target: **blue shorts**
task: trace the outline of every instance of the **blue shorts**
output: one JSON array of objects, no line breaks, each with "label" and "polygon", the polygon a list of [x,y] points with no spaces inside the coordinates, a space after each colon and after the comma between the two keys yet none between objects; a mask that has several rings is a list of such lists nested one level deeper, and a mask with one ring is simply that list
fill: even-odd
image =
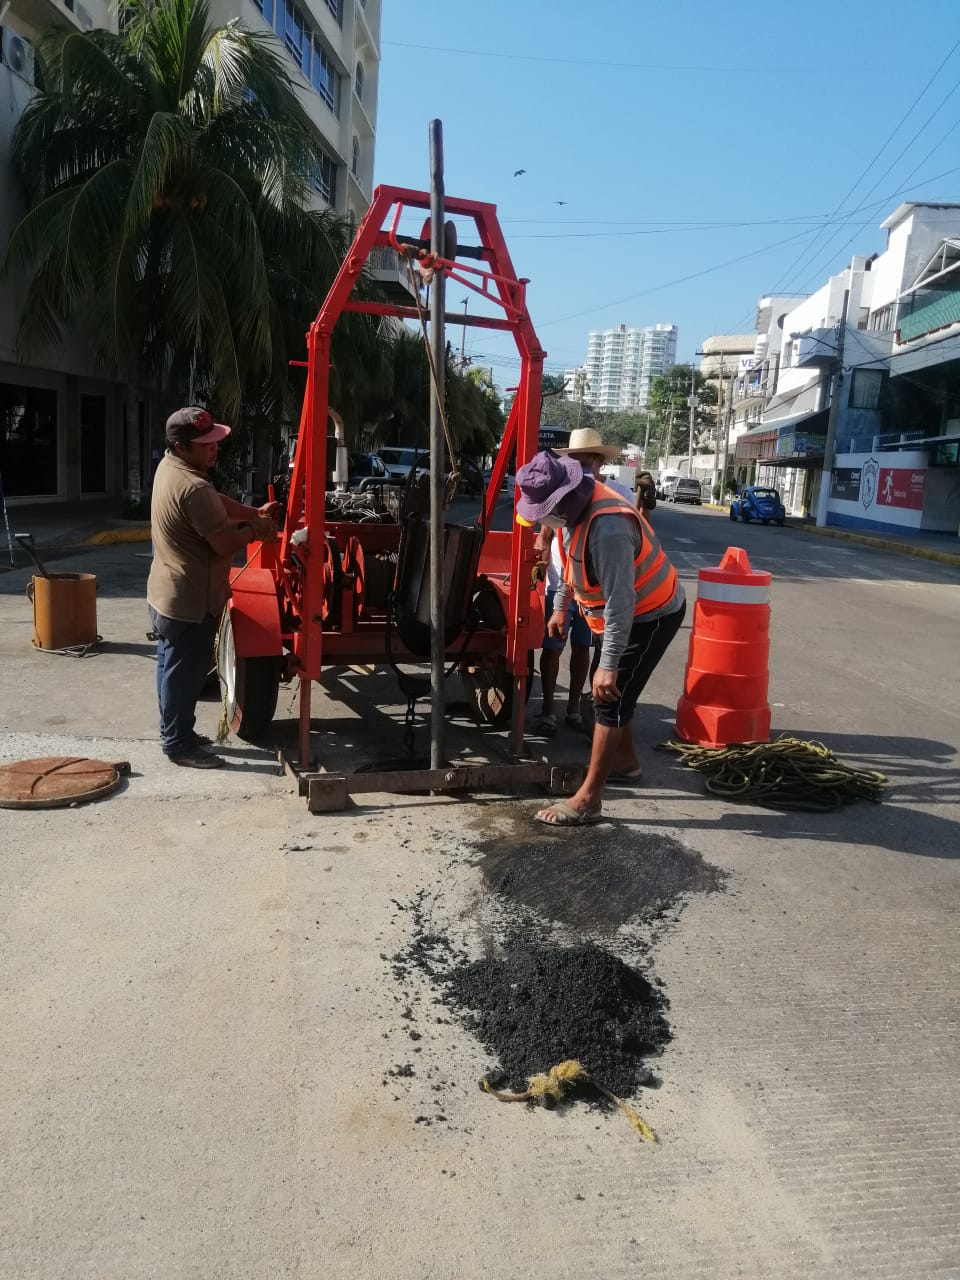
[{"label": "blue shorts", "polygon": [[[593,642],[593,636],[575,601],[571,599],[567,617],[567,636],[572,644],[584,648],[589,648]],[[566,640],[559,640],[544,633],[542,649],[546,651],[561,651],[565,648]],[[545,614],[547,621],[552,614],[555,591],[547,591],[545,597]]]}]

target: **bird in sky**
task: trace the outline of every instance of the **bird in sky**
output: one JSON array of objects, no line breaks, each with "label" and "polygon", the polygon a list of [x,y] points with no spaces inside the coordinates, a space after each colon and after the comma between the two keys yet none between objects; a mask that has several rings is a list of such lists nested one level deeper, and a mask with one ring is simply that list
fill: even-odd
[{"label": "bird in sky", "polygon": [[553,202],[559,206],[564,206],[568,203],[564,200],[556,200],[558,201]]},{"label": "bird in sky", "polygon": [[515,177],[524,175],[526,172],[526,170],[521,168],[515,171],[513,175]]}]

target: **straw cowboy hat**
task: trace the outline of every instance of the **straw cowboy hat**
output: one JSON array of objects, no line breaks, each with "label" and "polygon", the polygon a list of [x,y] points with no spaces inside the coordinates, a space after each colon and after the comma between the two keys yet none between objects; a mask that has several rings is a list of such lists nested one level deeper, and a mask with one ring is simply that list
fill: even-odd
[{"label": "straw cowboy hat", "polygon": [[571,431],[567,448],[556,448],[554,452],[559,455],[568,455],[574,457],[581,454],[601,455],[606,462],[610,462],[621,454],[621,445],[607,445],[602,442],[600,434],[592,428],[578,428]]}]

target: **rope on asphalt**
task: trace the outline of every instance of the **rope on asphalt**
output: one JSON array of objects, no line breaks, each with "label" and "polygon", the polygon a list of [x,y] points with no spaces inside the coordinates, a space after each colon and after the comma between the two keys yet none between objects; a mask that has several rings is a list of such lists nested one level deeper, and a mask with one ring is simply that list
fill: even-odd
[{"label": "rope on asphalt", "polygon": [[880,803],[887,778],[879,772],[857,769],[843,763],[822,743],[782,737],[773,742],[735,744],[717,747],[707,747],[675,741],[664,743],[657,748],[680,755],[685,766],[706,773],[706,790],[715,796],[743,801],[771,808],[825,812],[862,800]]},{"label": "rope on asphalt", "polygon": [[657,1143],[656,1135],[634,1108],[593,1078],[589,1071],[576,1059],[564,1061],[550,1068],[548,1072],[533,1075],[528,1078],[528,1088],[520,1092],[507,1091],[496,1087],[488,1076],[480,1080],[480,1089],[503,1102],[534,1102],[550,1110],[563,1100],[567,1091],[581,1081],[588,1083],[605,1098],[616,1106],[627,1119],[633,1129],[646,1142]]}]

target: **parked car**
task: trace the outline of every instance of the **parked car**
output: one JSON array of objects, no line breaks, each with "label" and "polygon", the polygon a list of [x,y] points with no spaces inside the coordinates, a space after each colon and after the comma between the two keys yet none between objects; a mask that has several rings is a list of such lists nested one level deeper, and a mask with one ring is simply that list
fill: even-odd
[{"label": "parked car", "polygon": [[779,494],[775,489],[757,486],[749,486],[741,490],[730,506],[730,519],[734,521],[739,519],[746,523],[756,520],[766,524],[773,522],[782,527],[784,525],[786,512]]},{"label": "parked car", "polygon": [[389,480],[394,483],[405,483],[411,470],[416,468],[417,472],[425,472],[429,470],[429,455],[423,451],[419,451],[412,447],[383,447],[378,451],[378,455],[386,467]]},{"label": "parked car", "polygon": [[667,496],[669,501],[675,503],[682,502],[697,505],[702,505],[702,491],[700,481],[692,477],[680,477],[672,484]]}]

